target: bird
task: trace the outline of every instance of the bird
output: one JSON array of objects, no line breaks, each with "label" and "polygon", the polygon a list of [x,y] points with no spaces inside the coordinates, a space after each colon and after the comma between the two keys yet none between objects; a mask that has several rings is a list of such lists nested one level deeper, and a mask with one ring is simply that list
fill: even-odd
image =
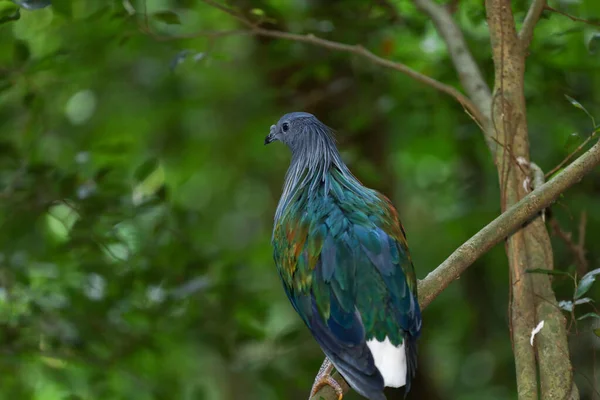
[{"label": "bird", "polygon": [[385,400],[384,387],[404,387],[407,396],[417,369],[417,342],[421,332],[422,320],[417,294],[417,282],[404,230],[396,210],[389,199],[382,194],[363,185],[351,172],[338,151],[333,130],[308,112],[294,112],[283,115],[271,128],[263,143],[283,142],[291,152],[291,161],[284,180],[283,190],[275,212],[272,237],[273,257],[285,292],[295,310],[308,328],[326,356],[312,387],[311,397],[325,385],[332,386],[340,399],[344,396],[341,385],[332,378],[331,373],[334,367],[354,390],[369,400]]}]

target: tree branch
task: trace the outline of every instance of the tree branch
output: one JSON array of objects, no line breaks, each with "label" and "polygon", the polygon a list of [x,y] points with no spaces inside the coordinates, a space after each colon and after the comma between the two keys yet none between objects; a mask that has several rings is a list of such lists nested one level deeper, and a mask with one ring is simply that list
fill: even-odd
[{"label": "tree branch", "polygon": [[338,51],[346,52],[362,56],[379,65],[396,70],[406,75],[415,80],[432,87],[437,90],[454,97],[480,124],[483,118],[476,106],[468,98],[453,87],[440,82],[430,77],[420,73],[412,69],[401,63],[392,61],[378,56],[368,50],[360,45],[350,45],[319,38],[311,34],[302,35],[260,28],[256,28],[252,31],[258,35],[307,43]]},{"label": "tree branch", "polygon": [[578,242],[575,241],[571,232],[567,232],[563,230],[559,222],[554,217],[550,221],[550,225],[555,235],[557,235],[566,245],[572,254],[576,267],[577,275],[582,276],[586,274],[589,268],[589,265],[586,257],[585,242],[585,226],[587,220],[585,210],[581,214],[578,232]]},{"label": "tree branch", "polygon": [[546,0],[533,0],[531,5],[526,16],[520,32],[519,33],[519,38],[523,49],[527,49],[529,46],[533,37],[535,27],[546,5]]},{"label": "tree branch", "polygon": [[572,159],[571,158],[587,145],[596,135],[600,131],[600,127],[596,127],[592,132],[583,142],[564,159],[555,167],[552,170],[545,174],[545,178],[548,178],[561,168],[568,162]]},{"label": "tree branch", "polygon": [[[491,109],[492,97],[489,87],[484,78],[467,45],[464,37],[460,29],[455,22],[450,13],[445,7],[436,3],[432,0],[413,0],[415,6],[432,19],[437,31],[446,43],[448,50],[462,85],[470,98],[477,107],[480,113],[483,117],[482,124],[482,130],[487,131],[490,125],[491,119]],[[496,144],[490,137],[486,136],[486,142],[494,155]]]},{"label": "tree branch", "polygon": [[571,15],[556,9],[547,5],[545,5],[544,10],[546,10],[559,14],[568,18],[576,22],[581,22],[592,26],[596,26],[596,27],[600,26],[600,23],[598,22],[588,20],[577,17]]},{"label": "tree branch", "polygon": [[579,181],[594,168],[600,164],[600,144],[596,143],[593,147],[582,155],[551,180],[530,193],[491,222],[456,250],[439,266],[424,279],[419,282],[419,303],[424,310],[449,284],[455,280],[471,265],[480,257],[513,232],[518,229],[543,209],[551,205],[558,196]]},{"label": "tree branch", "polygon": [[468,114],[480,125],[484,125],[485,119],[479,109],[469,98],[453,87],[445,84],[412,69],[404,64],[380,57],[360,45],[353,45],[342,43],[320,38],[312,34],[297,34],[281,31],[262,28],[244,17],[244,16],[229,8],[212,0],[201,0],[205,3],[221,10],[237,19],[249,29],[250,33],[261,36],[306,43],[332,50],[350,53],[360,56],[369,60],[375,64],[398,71],[417,81],[429,86],[454,98],[463,106]]}]

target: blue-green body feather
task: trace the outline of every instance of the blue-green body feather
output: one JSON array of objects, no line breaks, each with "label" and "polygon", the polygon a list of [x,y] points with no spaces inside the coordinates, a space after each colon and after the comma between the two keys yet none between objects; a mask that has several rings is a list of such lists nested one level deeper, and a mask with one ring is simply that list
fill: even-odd
[{"label": "blue-green body feather", "polygon": [[332,152],[327,158],[328,164],[311,169],[318,172],[311,174],[309,167],[296,169],[301,173],[286,180],[287,198],[282,197],[273,232],[274,258],[286,293],[292,304],[327,356],[355,390],[371,400],[386,399],[383,394],[384,380],[367,345],[368,340],[384,341],[386,337],[394,346],[405,345],[407,367],[406,388],[408,392],[416,367],[416,341],[421,331],[421,316],[417,298],[417,284],[404,233],[396,211],[388,199],[379,193],[363,186],[349,171],[334,147],[325,147]]}]

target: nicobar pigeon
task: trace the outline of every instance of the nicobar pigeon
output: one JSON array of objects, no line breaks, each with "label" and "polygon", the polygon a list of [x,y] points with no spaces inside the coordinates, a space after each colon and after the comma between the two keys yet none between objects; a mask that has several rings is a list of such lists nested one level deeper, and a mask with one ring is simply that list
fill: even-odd
[{"label": "nicobar pigeon", "polygon": [[291,163],[286,175],[282,196],[276,210],[272,240],[274,259],[286,293],[294,308],[309,329],[327,357],[313,384],[311,396],[325,385],[333,386],[341,400],[343,392],[330,374],[334,366],[356,392],[371,400],[385,400],[384,387],[404,387],[407,394],[417,366],[417,340],[420,335],[422,321],[417,296],[417,283],[403,228],[395,208],[385,196],[364,186],[356,179],[342,160],[336,146],[332,131],[312,114],[301,112],[285,114],[271,129],[264,144],[279,140],[288,146],[292,154]]}]

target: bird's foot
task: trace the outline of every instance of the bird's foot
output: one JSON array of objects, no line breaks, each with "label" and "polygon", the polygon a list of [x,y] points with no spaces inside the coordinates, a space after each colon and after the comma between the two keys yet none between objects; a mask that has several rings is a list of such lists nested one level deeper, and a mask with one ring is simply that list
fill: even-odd
[{"label": "bird's foot", "polygon": [[331,376],[331,372],[333,369],[333,364],[326,357],[316,377],[311,390],[309,400],[322,388],[325,386],[329,386],[333,388],[338,397],[338,400],[343,400],[343,390],[340,384]]},{"label": "bird's foot", "polygon": [[329,386],[333,388],[338,397],[337,396],[337,400],[343,400],[343,390],[339,383],[329,375],[323,377],[315,382],[311,391],[310,398],[312,398],[319,390],[325,386]]}]

